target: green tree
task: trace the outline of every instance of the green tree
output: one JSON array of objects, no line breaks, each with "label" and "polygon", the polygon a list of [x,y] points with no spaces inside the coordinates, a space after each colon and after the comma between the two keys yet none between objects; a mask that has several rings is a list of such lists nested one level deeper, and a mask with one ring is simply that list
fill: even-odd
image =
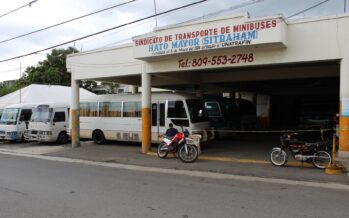
[{"label": "green tree", "polygon": [[0,97],[15,91],[28,85],[28,83],[22,78],[18,79],[20,80],[16,80],[12,86],[8,86],[2,85],[0,87]]},{"label": "green tree", "polygon": [[78,52],[74,47],[69,47],[66,49],[53,49],[50,54],[47,54],[46,59],[42,61],[40,61],[36,67],[32,66],[26,69],[23,77],[27,84],[53,84],[70,86],[71,82],[71,74],[67,73],[66,64],[66,58],[68,54],[76,53]]},{"label": "green tree", "polygon": [[[68,47],[67,49],[53,49],[50,54],[47,54],[46,59],[42,61],[38,62],[37,66],[27,67],[23,75],[20,79],[16,81],[14,85],[10,87],[0,86],[0,96],[2,96],[31,84],[54,84],[58,85],[71,86],[71,74],[67,73],[66,64],[66,59],[67,55],[78,52],[79,51],[72,47]],[[97,86],[97,83],[93,81],[80,81],[80,87],[84,88],[91,91],[95,87]]]}]

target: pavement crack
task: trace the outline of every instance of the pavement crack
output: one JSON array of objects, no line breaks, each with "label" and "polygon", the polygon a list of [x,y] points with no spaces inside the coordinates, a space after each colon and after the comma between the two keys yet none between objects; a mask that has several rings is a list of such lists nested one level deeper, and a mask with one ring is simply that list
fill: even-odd
[{"label": "pavement crack", "polygon": [[0,186],[1,191],[2,190],[5,190],[11,192],[25,196],[28,196],[28,193],[26,193],[12,189],[6,187]]}]

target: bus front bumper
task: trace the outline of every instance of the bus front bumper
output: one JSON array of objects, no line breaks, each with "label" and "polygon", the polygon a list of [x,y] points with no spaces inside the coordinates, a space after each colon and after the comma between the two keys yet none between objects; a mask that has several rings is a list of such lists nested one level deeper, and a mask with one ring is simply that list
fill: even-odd
[{"label": "bus front bumper", "polygon": [[27,141],[37,141],[38,137],[38,131],[34,130],[28,130],[26,131],[25,131],[24,135],[24,139]]}]

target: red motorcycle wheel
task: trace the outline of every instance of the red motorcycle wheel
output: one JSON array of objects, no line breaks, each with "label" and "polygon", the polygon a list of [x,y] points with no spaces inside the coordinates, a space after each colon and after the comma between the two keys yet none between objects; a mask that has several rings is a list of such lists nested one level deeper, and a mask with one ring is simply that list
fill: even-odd
[{"label": "red motorcycle wheel", "polygon": [[157,152],[158,157],[161,158],[166,158],[169,152],[168,148],[166,144],[167,143],[161,142],[158,147]]},{"label": "red motorcycle wheel", "polygon": [[196,146],[189,144],[187,144],[187,151],[185,147],[185,145],[181,146],[178,150],[178,156],[181,161],[185,163],[191,163],[195,161],[198,157],[198,150]]}]

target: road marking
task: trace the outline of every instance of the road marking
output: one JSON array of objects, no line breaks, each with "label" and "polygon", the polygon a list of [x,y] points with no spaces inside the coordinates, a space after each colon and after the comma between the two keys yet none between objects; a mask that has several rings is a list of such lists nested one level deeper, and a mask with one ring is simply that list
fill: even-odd
[{"label": "road marking", "polygon": [[93,166],[99,166],[112,168],[129,170],[145,172],[178,175],[196,177],[213,179],[230,180],[235,180],[251,182],[259,182],[280,184],[291,185],[303,186],[317,188],[335,189],[338,190],[349,191],[349,185],[331,182],[327,183],[316,182],[302,181],[290,180],[286,179],[266,178],[251,176],[247,176],[209,172],[182,170],[153,167],[138,166],[134,165],[121,164],[117,163],[89,161],[85,160],[76,159],[61,157],[56,157],[31,154],[18,153],[12,152],[0,151],[0,154],[34,158],[53,161],[68,163],[81,164]]},{"label": "road marking", "polygon": [[[242,159],[230,157],[214,156],[210,156],[200,155],[198,159],[200,160],[217,161],[230,162],[241,163],[260,164],[271,164],[270,161],[260,160],[246,159]],[[305,167],[314,168],[314,166],[312,164],[299,162],[287,162],[286,166]],[[153,156],[157,156],[158,155],[154,152],[148,152],[147,155]]]}]

